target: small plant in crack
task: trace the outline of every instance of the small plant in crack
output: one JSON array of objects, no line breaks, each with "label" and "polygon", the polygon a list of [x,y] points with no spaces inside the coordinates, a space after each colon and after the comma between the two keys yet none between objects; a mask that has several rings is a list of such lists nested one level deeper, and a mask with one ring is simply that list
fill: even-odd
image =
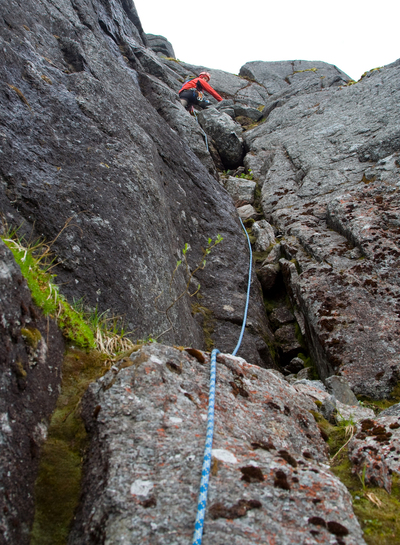
[{"label": "small plant in crack", "polygon": [[[156,297],[155,302],[156,310],[165,314],[168,320],[170,327],[159,335],[157,336],[156,340],[174,328],[173,323],[169,314],[171,310],[177,303],[180,299],[186,295],[193,297],[199,293],[201,286],[198,282],[195,289],[191,288],[191,285],[197,272],[204,269],[206,266],[207,260],[206,258],[217,245],[222,242],[223,238],[219,233],[215,240],[208,238],[208,243],[206,248],[202,248],[202,259],[197,263],[193,269],[190,268],[187,258],[187,255],[190,250],[190,245],[186,242],[181,252],[183,254],[181,259],[177,260],[175,268],[172,274],[169,286],[169,294],[170,302],[166,309],[160,309],[158,306],[158,302],[164,291],[164,290]],[[184,274],[186,278],[185,288],[175,297],[173,293],[173,287],[176,277],[176,275],[181,266],[184,268]]]}]

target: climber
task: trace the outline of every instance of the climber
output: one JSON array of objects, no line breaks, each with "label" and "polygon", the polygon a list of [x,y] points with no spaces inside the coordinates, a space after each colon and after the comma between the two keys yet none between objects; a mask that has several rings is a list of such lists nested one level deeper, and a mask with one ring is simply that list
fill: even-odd
[{"label": "climber", "polygon": [[198,106],[203,109],[208,107],[211,103],[203,98],[203,91],[204,91],[210,94],[219,102],[223,100],[221,96],[210,86],[208,82],[212,76],[207,72],[201,72],[198,77],[188,81],[184,84],[179,92],[179,96],[182,104],[186,109],[190,111],[194,105]]}]

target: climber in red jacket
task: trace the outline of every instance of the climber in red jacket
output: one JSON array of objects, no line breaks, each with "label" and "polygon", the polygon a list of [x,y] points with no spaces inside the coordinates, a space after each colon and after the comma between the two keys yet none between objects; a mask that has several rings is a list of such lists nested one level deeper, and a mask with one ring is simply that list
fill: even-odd
[{"label": "climber in red jacket", "polygon": [[221,96],[210,86],[208,82],[212,76],[207,72],[201,72],[198,77],[191,80],[184,84],[179,92],[179,96],[182,104],[188,111],[194,105],[198,106],[201,108],[205,108],[210,105],[209,101],[203,99],[203,91],[204,91],[210,94],[219,102],[223,100]]}]

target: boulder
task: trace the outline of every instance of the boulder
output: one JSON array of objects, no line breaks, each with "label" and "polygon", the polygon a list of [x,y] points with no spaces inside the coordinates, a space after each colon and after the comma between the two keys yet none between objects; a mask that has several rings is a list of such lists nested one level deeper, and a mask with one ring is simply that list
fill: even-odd
[{"label": "boulder", "polygon": [[265,220],[261,220],[253,223],[252,228],[252,234],[256,237],[256,241],[254,246],[255,252],[262,252],[266,251],[269,247],[275,243],[275,233],[273,227]]},{"label": "boulder", "polygon": [[353,471],[359,475],[365,483],[384,488],[385,488],[390,495],[392,484],[392,476],[394,472],[400,474],[399,454],[400,450],[400,427],[398,415],[391,415],[383,411],[380,415],[363,419],[357,423],[357,432],[349,444],[349,457],[353,464]]},{"label": "boulder", "polygon": [[209,108],[198,113],[198,119],[201,126],[204,130],[213,140],[221,158],[223,163],[227,169],[234,168],[240,165],[243,159],[244,152],[241,127],[233,121],[231,117],[225,113],[220,112],[214,108]]},{"label": "boulder", "polygon": [[351,406],[338,401],[335,396],[329,393],[322,382],[318,380],[310,380],[302,378],[306,370],[311,371],[311,368],[306,368],[297,373],[297,380],[292,382],[293,387],[297,390],[308,396],[316,402],[315,410],[321,413],[324,418],[334,424],[354,424],[365,419],[374,418],[374,410],[358,405]]},{"label": "boulder", "polygon": [[261,284],[262,288],[264,292],[268,292],[274,288],[279,277],[280,271],[280,265],[276,263],[267,263],[257,270],[257,276]]},{"label": "boulder", "polygon": [[260,214],[258,213],[252,205],[248,204],[249,205],[244,205],[237,208],[237,211],[240,217],[243,221],[245,221],[249,219],[259,219]]},{"label": "boulder", "polygon": [[[110,542],[151,543],[155,545],[186,544],[192,539],[201,472],[207,417],[209,357],[199,351],[196,356],[168,347],[155,344],[144,347],[119,364],[101,380],[90,387],[83,401],[83,414],[92,439],[85,463],[82,503],[74,522],[68,543]],[[360,527],[352,511],[351,497],[343,485],[327,468],[327,448],[309,411],[315,407],[313,402],[271,371],[261,369],[230,355],[218,355],[217,400],[215,411],[215,430],[212,451],[212,474],[210,480],[203,541],[204,545],[231,542],[241,545],[256,542],[294,543],[315,540],[316,531],[321,542],[328,543],[338,534],[345,535],[346,543],[356,545],[364,543]],[[290,516],[286,515],[290,501]]]},{"label": "boulder", "polygon": [[274,95],[278,93],[288,91],[291,87],[297,89],[301,88],[301,92],[312,92],[324,88],[346,84],[350,80],[349,76],[340,70],[336,66],[320,61],[312,61],[297,60],[293,61],[277,61],[273,62],[255,61],[249,62],[242,66],[239,73],[240,76],[245,77],[260,84],[265,87],[270,95]]},{"label": "boulder", "polygon": [[273,326],[278,327],[295,321],[293,313],[286,307],[278,307],[273,310],[269,317],[270,322]]},{"label": "boulder", "polygon": [[43,316],[42,312],[33,303],[29,289],[11,252],[0,239],[0,442],[0,508],[1,512],[0,533],[0,542],[15,545],[28,545],[30,541],[30,532],[34,515],[34,485],[37,477],[40,453],[40,449],[47,436],[47,427],[59,393],[64,347],[64,341],[53,318]]},{"label": "boulder", "polygon": [[304,363],[302,359],[298,357],[295,357],[290,361],[288,365],[287,365],[283,368],[284,374],[296,374],[304,368]]},{"label": "boulder", "polygon": [[325,379],[325,384],[329,393],[330,393],[339,401],[344,404],[349,405],[358,405],[358,401],[356,397],[350,388],[348,381],[344,377],[338,376],[332,376]]},{"label": "boulder", "polygon": [[274,334],[279,347],[281,365],[287,365],[293,357],[296,357],[298,353],[302,350],[302,347],[296,336],[295,324],[286,324],[277,329]]},{"label": "boulder", "polygon": [[229,176],[224,184],[226,189],[233,199],[234,203],[241,203],[241,205],[254,203],[254,192],[256,187],[256,183],[250,180],[242,179]]},{"label": "boulder", "polygon": [[174,50],[172,44],[164,37],[159,35],[155,35],[147,33],[146,36],[147,44],[151,49],[157,53],[170,58],[175,58]]},{"label": "boulder", "polygon": [[233,106],[234,114],[235,112],[235,117],[242,116],[249,118],[255,122],[260,120],[263,116],[263,108],[261,105],[261,109],[251,107],[238,103]]}]

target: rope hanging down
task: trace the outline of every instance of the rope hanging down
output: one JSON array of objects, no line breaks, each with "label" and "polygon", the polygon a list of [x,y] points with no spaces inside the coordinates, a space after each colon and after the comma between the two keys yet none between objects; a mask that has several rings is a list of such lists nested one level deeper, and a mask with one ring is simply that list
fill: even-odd
[{"label": "rope hanging down", "polygon": [[[208,411],[208,420],[202,470],[196,520],[195,525],[195,530],[192,545],[201,545],[206,509],[208,488],[210,471],[211,467],[213,435],[214,429],[215,381],[216,383],[216,360],[217,354],[221,352],[217,349],[214,349],[211,354],[210,373],[209,398]],[[247,295],[243,321],[242,327],[238,343],[232,354],[234,357],[239,349],[243,336],[246,324],[250,292],[252,264],[252,251],[249,236],[241,219],[239,218],[244,231],[246,235],[249,247],[250,256]]]}]

